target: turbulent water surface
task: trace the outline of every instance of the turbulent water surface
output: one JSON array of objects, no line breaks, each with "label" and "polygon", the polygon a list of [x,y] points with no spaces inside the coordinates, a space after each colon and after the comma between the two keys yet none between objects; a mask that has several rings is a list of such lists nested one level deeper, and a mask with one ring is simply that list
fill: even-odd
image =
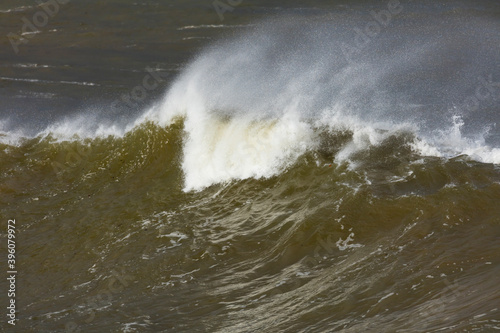
[{"label": "turbulent water surface", "polygon": [[43,21],[43,6],[33,1],[7,1],[0,3],[2,45],[0,55],[0,169],[1,264],[7,276],[7,220],[16,219],[16,326],[7,323],[9,281],[1,279],[2,332],[489,332],[500,330],[500,15],[498,1],[286,1],[61,1]]}]

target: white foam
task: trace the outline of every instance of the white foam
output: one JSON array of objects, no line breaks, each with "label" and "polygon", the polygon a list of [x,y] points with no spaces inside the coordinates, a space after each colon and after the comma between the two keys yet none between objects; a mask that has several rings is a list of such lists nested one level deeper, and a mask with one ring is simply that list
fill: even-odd
[{"label": "white foam", "polygon": [[467,155],[478,162],[500,164],[500,148],[492,147],[487,144],[484,138],[487,133],[487,129],[482,133],[478,133],[472,137],[463,136],[462,129],[464,122],[460,116],[453,116],[451,125],[446,129],[439,131],[433,135],[427,135],[427,137],[415,140],[412,147],[420,154],[424,156],[428,156],[445,157],[449,158],[461,155]]},{"label": "white foam", "polygon": [[281,108],[279,113],[263,115],[258,109],[249,105],[239,106],[228,91],[215,89],[211,82],[206,80],[213,65],[211,58],[204,58],[189,67],[168,92],[163,103],[150,110],[137,121],[152,120],[163,126],[169,125],[178,117],[183,117],[186,134],[184,145],[182,166],[185,179],[185,190],[200,190],[213,184],[252,178],[267,178],[282,172],[286,167],[295,162],[297,157],[315,146],[314,131],[311,126],[300,117],[293,107]]},{"label": "white foam", "polygon": [[56,122],[50,125],[43,131],[37,135],[43,137],[50,136],[58,141],[71,140],[78,140],[90,138],[105,137],[112,136],[121,137],[132,128],[131,127],[123,126],[113,123],[104,123],[97,120],[97,115],[91,113],[83,115],[82,114]]},{"label": "white foam", "polygon": [[[421,62],[422,53],[440,54],[431,43],[424,47],[418,43],[392,49],[396,44],[372,43],[372,52],[348,62],[339,45],[352,39],[351,31],[332,30],[332,25],[308,26],[297,23],[281,26],[258,25],[255,30],[229,41],[217,43],[204,51],[185,68],[159,103],[128,124],[105,122],[97,116],[76,116],[50,125],[40,135],[51,135],[59,139],[121,136],[147,121],[152,121],[161,126],[168,126],[181,116],[184,120],[185,137],[182,164],[185,180],[185,190],[199,190],[214,184],[250,178],[266,178],[278,174],[296,161],[299,156],[318,145],[318,130],[347,130],[353,133],[352,139],[335,156],[336,163],[346,161],[355,153],[379,144],[398,131],[410,131],[416,135],[412,148],[423,156],[451,157],[466,154],[481,162],[500,163],[500,148],[487,146],[482,132],[473,137],[463,135],[461,118],[454,117],[448,128],[437,131],[446,120],[445,113],[434,125],[434,117],[421,123],[413,113],[424,106],[406,98],[413,94],[428,98],[428,85],[439,90],[436,94],[454,87],[445,85],[439,80],[420,86],[402,79],[413,76],[412,64]],[[4,80],[95,86],[94,82],[54,81],[0,77]],[[182,30],[229,27],[224,25],[186,26]],[[401,90],[400,80],[411,85],[411,90]],[[463,61],[475,64],[476,58],[464,58]],[[420,125],[434,130],[421,131]],[[391,50],[389,58],[385,56]]]},{"label": "white foam", "polygon": [[11,122],[9,118],[0,119],[0,143],[15,146],[19,145],[24,138],[28,137],[26,133],[22,129],[16,128],[18,129],[11,129]]},{"label": "white foam", "polygon": [[260,178],[266,178],[277,174],[290,164],[295,162],[296,158],[314,145],[312,128],[292,116],[286,116],[280,119],[274,120],[251,121],[251,119],[237,118],[225,121],[212,117],[206,117],[203,121],[188,119],[186,123],[186,129],[188,133],[184,148],[184,158],[182,165],[185,175],[185,190],[198,190],[215,183],[220,183],[235,179]]},{"label": "white foam", "polygon": [[[423,132],[406,107],[420,107],[411,102],[404,106],[400,94],[391,94],[380,88],[387,82],[389,76],[400,71],[403,64],[419,59],[420,54],[413,49],[405,49],[396,61],[388,62],[381,66],[377,58],[347,64],[331,43],[321,39],[312,39],[306,34],[296,40],[286,28],[272,34],[273,26],[245,34],[233,40],[217,44],[204,51],[186,67],[168,91],[163,101],[139,118],[136,124],[149,120],[166,127],[179,117],[184,118],[185,137],[182,166],[185,178],[185,190],[199,190],[211,185],[240,179],[270,177],[281,172],[307,150],[316,147],[318,143],[316,130],[326,127],[331,130],[348,130],[353,133],[352,139],[335,156],[335,162],[347,161],[355,153],[377,145],[401,130],[415,133],[414,150],[425,156],[449,157],[464,153],[482,162],[499,162],[499,149],[488,147],[483,141],[466,138],[461,134],[459,118],[454,118],[449,130],[438,132]],[[325,50],[325,44],[332,47]]]}]

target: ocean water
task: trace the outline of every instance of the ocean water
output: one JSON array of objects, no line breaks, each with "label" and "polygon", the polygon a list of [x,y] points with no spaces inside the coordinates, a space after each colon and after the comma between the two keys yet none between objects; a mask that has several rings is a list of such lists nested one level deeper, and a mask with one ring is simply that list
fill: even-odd
[{"label": "ocean water", "polygon": [[[15,297],[7,295],[12,282],[1,279],[2,332],[473,332],[500,331],[500,3],[496,1],[264,1],[96,0],[47,2],[3,0],[0,6],[0,173],[1,263],[5,277],[11,276],[8,259],[9,220],[15,220]],[[15,325],[10,324],[7,306],[15,299]]]}]

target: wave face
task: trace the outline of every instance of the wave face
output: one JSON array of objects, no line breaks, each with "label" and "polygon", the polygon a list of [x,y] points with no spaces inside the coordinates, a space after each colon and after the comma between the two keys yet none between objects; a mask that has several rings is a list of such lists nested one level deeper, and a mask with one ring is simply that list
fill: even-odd
[{"label": "wave face", "polygon": [[[33,139],[17,147],[2,147],[1,171],[2,216],[21,216],[23,241],[29,242],[28,253],[36,249],[36,254],[22,260],[23,278],[18,277],[28,295],[39,295],[20,310],[28,318],[22,325],[24,332],[57,331],[63,325],[89,331],[135,328],[145,331],[200,332],[304,331],[330,332],[391,331],[404,330],[434,332],[476,329],[486,331],[498,328],[498,263],[500,171],[496,165],[476,162],[465,156],[448,159],[421,156],[411,147],[415,139],[408,131],[384,135],[385,139],[349,154],[349,162],[336,163],[332,160],[353,141],[367,143],[371,137],[357,138],[350,131],[325,132],[317,139],[320,144],[295,157],[299,150],[270,154],[280,146],[268,146],[233,161],[215,151],[203,157],[208,166],[250,164],[245,170],[190,170],[194,166],[204,167],[186,156],[185,124],[180,120],[166,127],[146,122],[123,136],[59,142],[53,138]],[[281,130],[298,132],[307,143],[312,133],[279,121],[266,127],[249,124],[244,133],[273,136]],[[216,185],[197,191],[186,191],[186,184],[205,185],[219,179],[246,178]],[[213,138],[215,142],[238,130],[236,124],[218,124],[222,136]],[[281,144],[299,148],[296,142],[281,138]],[[277,171],[271,161],[285,167],[278,175],[269,176]],[[221,151],[234,153],[233,147],[216,145]],[[43,274],[38,283],[29,283],[29,277]],[[261,170],[253,167],[260,159],[264,161]],[[59,252],[57,259],[46,259]],[[248,140],[241,135],[233,140]]]},{"label": "wave face", "polygon": [[382,16],[343,13],[311,18],[287,17],[261,22],[208,46],[186,66],[160,101],[133,120],[104,122],[97,113],[89,118],[72,117],[53,123],[33,137],[7,130],[0,146],[0,215],[19,219],[19,247],[24,251],[19,270],[21,329],[26,332],[96,331],[153,332],[418,332],[492,331],[498,329],[500,210],[500,142],[496,123],[499,119],[500,25],[486,14],[466,14],[460,9],[435,13],[416,13],[403,6],[385,27]]}]

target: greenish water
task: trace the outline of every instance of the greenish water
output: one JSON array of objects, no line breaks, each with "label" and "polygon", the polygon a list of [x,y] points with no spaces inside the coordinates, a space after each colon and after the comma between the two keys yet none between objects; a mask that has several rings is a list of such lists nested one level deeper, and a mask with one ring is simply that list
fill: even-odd
[{"label": "greenish water", "polygon": [[[8,324],[9,284],[5,277],[0,284],[3,312],[0,332],[492,332],[500,330],[500,206],[500,144],[497,123],[499,119],[499,4],[493,1],[399,3],[386,27],[370,13],[390,9],[387,3],[365,2],[242,1],[219,17],[211,1],[72,1],[61,5],[56,14],[15,53],[7,37],[3,39],[0,54],[0,169],[1,267],[8,278],[8,220],[15,219],[16,325]],[[31,2],[5,1],[0,4],[1,36],[21,30],[23,16],[31,19],[40,9]],[[346,57],[345,45],[360,49]]]}]

